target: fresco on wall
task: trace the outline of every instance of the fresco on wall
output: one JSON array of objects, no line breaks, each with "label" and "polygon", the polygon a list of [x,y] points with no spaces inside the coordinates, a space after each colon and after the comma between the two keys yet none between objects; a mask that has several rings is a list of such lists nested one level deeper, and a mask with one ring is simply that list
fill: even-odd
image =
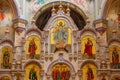
[{"label": "fresco on wall", "polygon": [[8,4],[7,0],[0,0],[0,39],[4,38],[5,36],[5,32],[7,28],[8,28],[8,29],[10,32],[8,36],[9,39],[12,40],[13,40],[13,28],[11,27],[12,23],[13,16],[12,9],[10,7],[9,2]]},{"label": "fresco on wall", "polygon": [[0,0],[0,26],[6,26],[11,25],[12,17],[13,19],[13,14],[11,9],[10,6],[6,0]]},{"label": "fresco on wall", "polygon": [[59,63],[61,64],[56,64],[52,69],[52,79],[55,80],[69,80],[70,78],[70,68],[65,64]]},{"label": "fresco on wall", "polygon": [[7,76],[5,76],[0,79],[1,80],[9,80],[11,79]]},{"label": "fresco on wall", "polygon": [[50,38],[51,42],[50,40],[51,44],[51,45],[54,50],[54,52],[58,51],[63,50],[67,52],[68,52],[68,48],[70,51],[71,41],[71,30],[66,21],[61,19],[62,20],[58,19],[60,20],[55,21],[52,28],[51,29],[50,33],[51,35],[51,40]]},{"label": "fresco on wall", "polygon": [[110,57],[111,67],[115,69],[116,69],[120,68],[120,47],[114,46],[113,45],[110,49]]},{"label": "fresco on wall", "polygon": [[89,64],[84,65],[82,71],[83,75],[82,76],[82,80],[96,80],[96,74],[97,76],[96,68],[93,64],[87,63]]},{"label": "fresco on wall", "polygon": [[96,45],[95,47],[96,44],[95,39],[93,37],[89,36],[85,36],[84,38],[83,36],[82,43],[82,49],[83,59],[95,59],[96,49]]},{"label": "fresco on wall", "polygon": [[7,46],[6,46],[2,48],[2,68],[6,69],[10,69],[11,68],[12,58],[12,51],[11,47]]},{"label": "fresco on wall", "polygon": [[35,36],[30,36],[29,38],[28,36],[26,43],[26,47],[27,59],[39,59],[40,53],[40,48],[41,50],[40,45],[40,41],[39,37]]},{"label": "fresco on wall", "polygon": [[38,66],[35,64],[29,64],[26,68],[26,80],[40,80],[40,70],[39,66]]}]

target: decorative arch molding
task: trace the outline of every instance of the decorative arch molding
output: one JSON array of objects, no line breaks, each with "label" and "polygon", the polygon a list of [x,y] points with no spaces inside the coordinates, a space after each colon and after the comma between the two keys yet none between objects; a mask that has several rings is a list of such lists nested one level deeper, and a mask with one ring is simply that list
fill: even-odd
[{"label": "decorative arch molding", "polygon": [[54,61],[49,65],[47,69],[47,73],[49,73],[50,74],[53,66],[57,64],[61,63],[65,64],[69,66],[71,70],[71,72],[76,73],[74,66],[68,61],[66,60],[59,61],[61,60],[56,60]]},{"label": "decorative arch molding", "polygon": [[9,3],[12,9],[13,13],[14,19],[18,17],[19,16],[20,16],[19,12],[20,13],[19,7],[19,3],[18,0],[7,0]]},{"label": "decorative arch molding", "polygon": [[109,12],[114,3],[118,1],[119,0],[107,0],[105,5],[104,8],[102,18],[105,19],[106,19]]},{"label": "decorative arch molding", "polygon": [[5,76],[9,77],[10,80],[13,80],[10,74],[0,74],[0,79]]},{"label": "decorative arch molding", "polygon": [[[54,3],[58,5],[59,3],[60,5],[60,1],[53,1],[55,2],[51,2],[42,6],[41,7],[36,13],[33,17],[33,21],[34,19],[36,21],[41,13],[44,11],[45,7],[47,7],[48,8],[54,6],[52,4]],[[70,2],[65,1],[61,1],[61,3],[64,3],[61,5],[66,5],[68,3],[71,5],[68,7],[73,8],[78,12],[80,13],[78,14],[82,14],[81,15],[86,22],[87,17],[88,18],[85,13],[84,13],[82,9],[78,8],[80,7]]]},{"label": "decorative arch molding", "polygon": [[90,63],[94,65],[95,65],[95,66],[98,70],[99,67],[97,63],[93,60],[85,60],[85,61],[81,63],[80,69],[82,69],[84,65],[88,64],[86,63]]},{"label": "decorative arch molding", "polygon": [[27,30],[25,35],[28,36],[34,35],[33,34],[37,36],[42,37],[42,33],[39,29],[33,28],[31,28]]},{"label": "decorative arch molding", "polygon": [[0,41],[0,45],[8,44],[12,46],[12,48],[14,44],[13,43],[10,39],[4,39]]},{"label": "decorative arch molding", "polygon": [[81,30],[80,37],[81,38],[83,38],[85,36],[90,36],[94,37],[95,40],[97,35],[97,34],[94,30],[90,29],[86,29],[82,31]]},{"label": "decorative arch molding", "polygon": [[46,30],[50,30],[55,21],[59,19],[62,19],[66,21],[72,30],[78,30],[78,29],[76,25],[70,16],[61,15],[57,15],[52,17],[51,17],[46,25],[44,29],[46,32]]},{"label": "decorative arch molding", "polygon": [[120,43],[120,40],[118,39],[111,39],[108,43],[109,48],[111,45],[118,45],[119,47]]},{"label": "decorative arch molding", "polygon": [[36,60],[28,60],[25,64],[23,68],[25,69],[28,65],[33,63],[34,64],[35,63],[38,67],[39,65],[40,70],[42,70],[43,69],[41,64]]}]

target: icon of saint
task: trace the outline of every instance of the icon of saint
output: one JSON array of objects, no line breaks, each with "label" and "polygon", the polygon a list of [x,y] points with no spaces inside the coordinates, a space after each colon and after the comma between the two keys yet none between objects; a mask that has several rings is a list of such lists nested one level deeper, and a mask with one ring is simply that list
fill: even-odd
[{"label": "icon of saint", "polygon": [[31,59],[35,58],[35,54],[36,54],[37,47],[35,43],[35,39],[33,37],[29,44],[28,52],[31,54],[29,55]]}]

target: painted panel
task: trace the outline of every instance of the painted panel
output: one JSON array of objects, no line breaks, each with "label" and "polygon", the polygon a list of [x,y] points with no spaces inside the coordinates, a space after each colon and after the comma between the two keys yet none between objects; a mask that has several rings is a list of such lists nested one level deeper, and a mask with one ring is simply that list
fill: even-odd
[{"label": "painted panel", "polygon": [[95,59],[96,49],[96,43],[95,39],[91,36],[85,36],[84,38],[83,36],[82,43],[82,50],[83,58],[91,58]]},{"label": "painted panel", "polygon": [[72,35],[71,34],[71,30],[68,24],[65,20],[61,19],[57,20],[54,22],[52,29],[51,27],[50,35],[50,39],[51,45],[55,45],[56,49],[55,51],[58,50],[62,49],[66,51],[67,51],[66,47],[70,45],[71,45],[72,39],[71,40]]},{"label": "painted panel", "polygon": [[70,68],[65,64],[61,64],[63,63],[59,64],[56,64],[52,69],[52,76],[53,80],[69,80],[70,78]]},{"label": "painted panel", "polygon": [[26,80],[40,80],[40,70],[39,66],[38,66],[35,64],[29,64],[26,68]]},{"label": "painted panel", "polygon": [[12,58],[12,48],[8,46],[4,46],[2,49],[2,68],[6,69],[10,69],[11,68]]},{"label": "painted panel", "polygon": [[40,41],[39,37],[33,35],[33,36],[28,37],[26,43],[26,50],[27,58],[35,59],[39,59],[40,52],[41,48],[40,45]]},{"label": "painted panel", "polygon": [[115,69],[116,69],[120,68],[120,47],[116,46],[112,46],[110,49],[110,57],[111,67]]},{"label": "painted panel", "polygon": [[86,63],[84,67],[83,65],[82,74],[83,72],[82,79],[83,80],[97,80],[96,77],[97,75],[96,68],[93,64],[87,63],[87,65]]}]

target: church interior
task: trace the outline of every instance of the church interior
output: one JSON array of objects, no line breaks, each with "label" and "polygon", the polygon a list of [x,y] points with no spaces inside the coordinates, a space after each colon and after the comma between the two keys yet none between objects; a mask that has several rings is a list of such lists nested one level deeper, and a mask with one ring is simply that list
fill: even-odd
[{"label": "church interior", "polygon": [[120,80],[120,0],[0,0],[0,80]]}]

